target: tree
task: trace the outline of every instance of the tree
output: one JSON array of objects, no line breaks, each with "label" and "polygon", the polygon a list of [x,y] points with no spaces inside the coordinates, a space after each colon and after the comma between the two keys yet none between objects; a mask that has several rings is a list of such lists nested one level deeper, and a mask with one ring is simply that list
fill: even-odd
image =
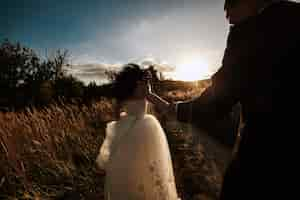
[{"label": "tree", "polygon": [[[51,58],[44,59],[40,59],[32,49],[23,46],[19,43],[13,43],[8,40],[4,40],[0,45],[0,87],[1,91],[0,96],[0,102],[10,102],[11,105],[22,105],[22,102],[36,101],[41,102],[50,102],[53,93],[52,88],[47,86],[53,85],[58,80],[64,78],[65,74],[63,67],[67,64],[67,59],[69,55],[67,50],[57,50]],[[81,83],[73,81],[74,85],[71,91],[72,95],[70,96],[83,95]],[[42,94],[46,97],[41,97]]]},{"label": "tree", "polygon": [[63,50],[63,51],[59,49],[59,50],[56,51],[52,59],[50,58],[49,60],[52,60],[53,63],[52,64],[54,68],[54,72],[53,77],[55,80],[63,77],[64,75],[65,77],[65,72],[63,68],[64,66],[68,64],[67,61],[69,57],[69,53],[68,50]]},{"label": "tree", "polygon": [[1,87],[6,87],[4,88],[12,89],[16,88],[19,84],[23,83],[29,79],[31,79],[38,70],[40,61],[36,54],[31,49],[21,46],[20,43],[13,44],[6,39],[0,46],[0,83]]},{"label": "tree", "polygon": [[45,81],[54,80],[58,79],[65,75],[63,68],[67,63],[67,59],[69,55],[68,50],[57,50],[54,55],[46,60],[42,61],[39,58],[33,50],[26,47],[22,47],[19,43],[14,44],[7,40],[5,40],[0,47],[0,79],[1,81],[0,85],[10,88],[16,88],[20,84],[30,84],[34,82],[34,84],[40,83]]},{"label": "tree", "polygon": [[76,98],[82,98],[84,94],[84,83],[76,78],[70,75],[71,76],[64,76],[60,78],[59,78],[55,81],[55,85],[56,97],[63,97],[67,99]]}]

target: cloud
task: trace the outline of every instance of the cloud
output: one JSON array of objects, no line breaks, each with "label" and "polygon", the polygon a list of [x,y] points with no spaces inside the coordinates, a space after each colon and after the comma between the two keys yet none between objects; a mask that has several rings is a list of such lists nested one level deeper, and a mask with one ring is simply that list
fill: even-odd
[{"label": "cloud", "polygon": [[[121,70],[124,65],[131,62],[128,62],[123,64],[117,63],[119,64],[96,63],[80,64],[75,64],[71,65],[66,69],[68,74],[71,74],[87,83],[91,81],[95,81],[98,83],[102,83],[107,82],[107,77],[105,73],[106,71],[110,70],[117,71]],[[175,67],[165,63],[163,63],[157,60],[148,58],[145,58],[140,60],[135,60],[134,63],[136,63],[142,66],[143,67],[147,67],[151,65],[153,65],[158,72],[167,73],[175,71]]]},{"label": "cloud", "polygon": [[[113,57],[122,58],[123,61],[129,58],[137,58],[150,55],[157,60],[164,60],[174,66],[181,62],[181,56],[188,54],[194,54],[197,52],[207,59],[211,60],[212,65],[216,63],[215,61],[220,62],[226,42],[226,36],[228,29],[222,8],[217,15],[217,9],[206,7],[208,8],[201,13],[199,7],[194,8],[188,7],[169,10],[168,12],[162,13],[158,16],[142,17],[120,27],[120,31],[113,35],[112,38],[104,39],[107,41],[112,41],[110,45],[115,47],[113,52],[108,49],[106,49],[112,53],[105,54],[113,59]],[[213,56],[207,56],[208,52],[215,52]],[[211,67],[219,67],[220,63],[216,65]],[[99,49],[99,52],[103,52],[103,49]]]},{"label": "cloud", "polygon": [[[220,66],[226,42],[226,36],[228,29],[223,9],[223,1],[219,0],[201,1],[193,0],[185,2],[175,0],[171,2],[173,6],[169,6],[170,2],[162,5],[165,9],[157,11],[153,8],[149,9],[149,13],[142,12],[136,13],[136,17],[124,18],[118,18],[118,23],[113,25],[113,28],[100,26],[93,34],[95,38],[90,37],[85,41],[81,41],[74,63],[78,65],[72,72],[83,77],[90,77],[96,75],[101,78],[105,78],[105,70],[112,66],[108,63],[119,63],[124,64],[132,62],[147,66],[154,63],[159,72],[170,73],[176,71],[176,68],[181,64],[184,57],[195,54],[199,55],[199,58],[205,60],[211,68],[211,71],[216,71]],[[187,65],[186,70],[189,70]]]},{"label": "cloud", "polygon": [[[228,29],[223,10],[223,2],[218,0],[205,2],[201,1],[190,1],[184,2],[175,0],[170,3],[159,3],[160,6],[149,4],[155,7],[162,7],[167,8],[157,11],[152,7],[146,13],[142,12],[137,13],[136,17],[126,18],[119,18],[118,23],[114,22],[113,27],[101,27],[93,32],[94,38],[89,37],[86,41],[81,41],[80,45],[79,56],[88,53],[91,58],[79,58],[86,61],[94,59],[93,63],[100,63],[105,62],[112,63],[117,61],[123,63],[127,63],[130,59],[134,59],[150,55],[157,59],[164,60],[173,65],[177,65],[182,54],[199,52],[214,51],[223,51],[226,41],[226,34]],[[221,60],[217,57],[212,57],[212,59]],[[143,4],[143,10],[145,5]]]},{"label": "cloud", "polygon": [[159,71],[157,72],[167,73],[172,72],[176,70],[176,68],[177,67],[166,64],[154,64],[155,69]]},{"label": "cloud", "polygon": [[120,66],[118,66],[115,64],[105,64],[102,63],[98,64],[82,64],[72,65],[67,69],[67,73],[70,74],[71,74],[80,79],[88,79],[96,81],[103,81],[107,79],[105,72],[108,70],[115,70],[120,68]]}]

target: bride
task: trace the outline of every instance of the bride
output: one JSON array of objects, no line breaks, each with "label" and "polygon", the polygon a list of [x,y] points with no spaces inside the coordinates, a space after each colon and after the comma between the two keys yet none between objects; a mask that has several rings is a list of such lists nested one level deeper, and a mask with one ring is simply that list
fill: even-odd
[{"label": "bride", "polygon": [[145,81],[142,81],[145,75],[145,71],[135,64],[128,64],[115,76],[114,84],[117,98],[119,103],[122,104],[126,114],[121,116],[119,120],[111,122],[107,124],[105,139],[100,149],[96,162],[98,166],[106,171],[105,184],[105,200],[178,200],[171,157],[165,134],[157,119],[152,115],[146,113],[148,103],[145,98]]}]

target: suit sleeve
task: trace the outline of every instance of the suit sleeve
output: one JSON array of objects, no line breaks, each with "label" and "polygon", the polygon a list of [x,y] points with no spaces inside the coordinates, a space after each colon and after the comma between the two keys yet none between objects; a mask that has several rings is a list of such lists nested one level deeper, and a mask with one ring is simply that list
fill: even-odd
[{"label": "suit sleeve", "polygon": [[[198,97],[190,101],[178,103],[177,108],[177,120],[184,122],[209,122],[215,120],[222,119],[226,114],[230,112],[233,106],[237,103],[237,99],[233,92],[226,88],[216,88],[219,86],[214,84],[205,90],[200,97]],[[217,91],[221,89],[224,91]]]}]

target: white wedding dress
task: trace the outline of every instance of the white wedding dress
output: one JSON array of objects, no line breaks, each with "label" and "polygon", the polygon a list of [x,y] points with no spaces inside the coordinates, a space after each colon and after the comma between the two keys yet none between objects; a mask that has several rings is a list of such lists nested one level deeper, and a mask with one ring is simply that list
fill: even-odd
[{"label": "white wedding dress", "polygon": [[119,121],[114,121],[107,124],[106,137],[101,147],[96,161],[99,167],[105,169],[106,173],[105,182],[105,200],[179,200],[177,193],[174,176],[172,163],[168,143],[164,132],[157,119],[153,115],[145,114],[147,104],[144,100],[138,101],[129,101],[127,104],[127,115],[122,117]]}]

